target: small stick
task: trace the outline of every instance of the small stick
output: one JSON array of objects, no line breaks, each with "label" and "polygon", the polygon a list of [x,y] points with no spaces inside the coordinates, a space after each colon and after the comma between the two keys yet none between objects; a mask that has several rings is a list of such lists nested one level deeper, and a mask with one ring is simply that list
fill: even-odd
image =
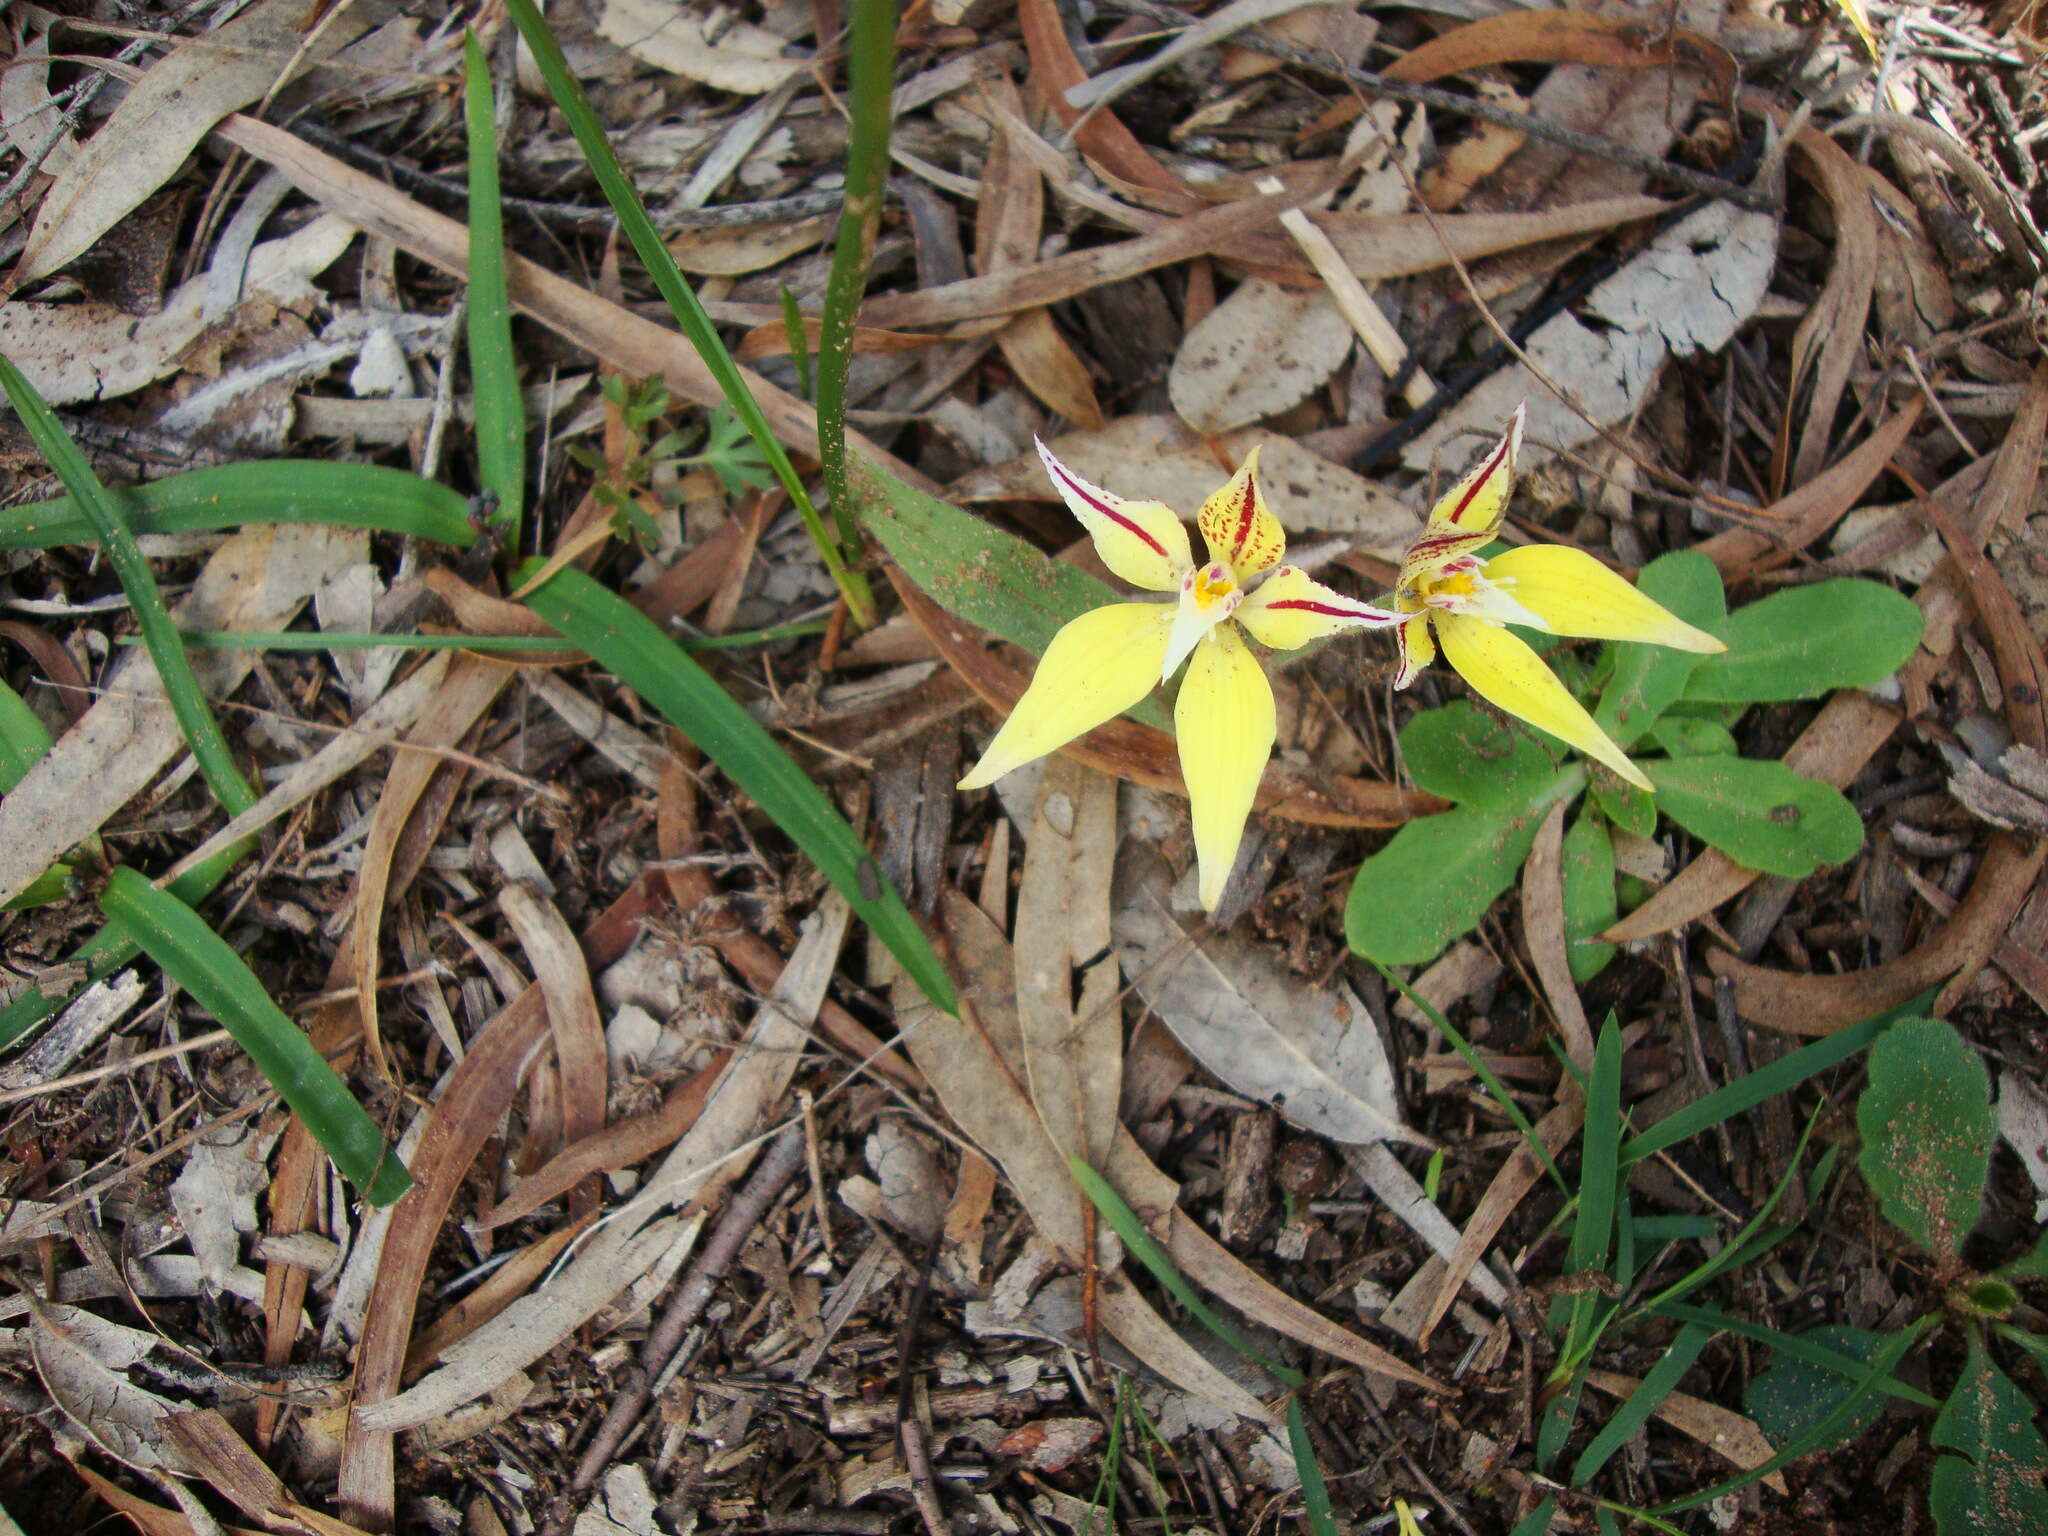
[{"label": "small stick", "polygon": [[[579,1495],[596,1484],[648,1403],[655,1380],[663,1374],[689,1330],[701,1316],[719,1279],[804,1162],[805,1144],[801,1121],[789,1124],[776,1136],[689,1268],[642,1347],[640,1358],[624,1375],[611,1406],[579,1462],[568,1492]],[[559,1515],[548,1523],[551,1531],[563,1529],[567,1518]]]},{"label": "small stick", "polygon": [[[1410,356],[1403,340],[1329,238],[1300,208],[1288,208],[1277,219],[1293,237],[1324,282],[1337,305],[1381,370],[1390,378],[1401,377]],[[1401,387],[1404,400],[1419,410],[1436,396],[1438,386],[1419,366],[1407,373]],[[1284,193],[1286,187],[1276,177],[1261,177],[1257,190],[1270,195]]]}]

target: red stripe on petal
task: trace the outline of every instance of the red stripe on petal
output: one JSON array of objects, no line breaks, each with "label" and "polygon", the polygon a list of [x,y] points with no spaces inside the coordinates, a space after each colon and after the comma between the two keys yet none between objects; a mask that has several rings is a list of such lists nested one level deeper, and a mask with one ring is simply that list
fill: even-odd
[{"label": "red stripe on petal", "polygon": [[1512,437],[1503,439],[1488,462],[1483,472],[1475,478],[1457,504],[1447,515],[1446,520],[1452,523],[1458,523],[1482,488],[1489,484],[1494,475],[1511,451]]},{"label": "red stripe on petal", "polygon": [[1249,477],[1246,481],[1233,542],[1232,559],[1236,560],[1243,552],[1252,534],[1257,508],[1256,481]]},{"label": "red stripe on petal", "polygon": [[1390,613],[1364,605],[1353,607],[1307,599],[1280,599],[1264,605],[1267,610],[1291,610],[1304,611],[1333,617],[1392,623],[1401,622],[1403,616]]},{"label": "red stripe on petal", "polygon": [[1093,493],[1089,488],[1061,466],[1059,472],[1063,487],[1098,513],[1137,538],[1156,554],[1164,557],[1168,554],[1163,545],[1139,524]]}]

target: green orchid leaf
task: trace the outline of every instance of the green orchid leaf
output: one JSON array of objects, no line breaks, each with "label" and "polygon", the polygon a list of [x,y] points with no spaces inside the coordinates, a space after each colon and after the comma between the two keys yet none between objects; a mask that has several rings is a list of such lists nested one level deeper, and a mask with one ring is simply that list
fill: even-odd
[{"label": "green orchid leaf", "polygon": [[1645,738],[1651,744],[1673,757],[1732,756],[1739,755],[1739,747],[1731,731],[1717,721],[1673,715],[1668,715],[1658,721]]},{"label": "green orchid leaf", "polygon": [[1745,868],[1802,879],[1824,864],[1839,864],[1853,856],[1863,841],[1862,817],[1835,788],[1798,774],[1778,762],[1717,756],[1648,760],[1641,765],[1656,787],[1656,807],[1681,827],[1723,851]]},{"label": "green orchid leaf", "polygon": [[1716,702],[1755,703],[1820,697],[1840,687],[1869,688],[1891,675],[1914,653],[1924,622],[1919,608],[1901,593],[1875,582],[1850,577],[1781,590],[1731,613],[1717,631],[1730,647],[1725,654],[1702,658],[1685,687],[1686,699]]},{"label": "green orchid leaf", "polygon": [[[1829,1417],[1854,1391],[1854,1373],[1866,1367],[1886,1342],[1885,1336],[1850,1327],[1827,1325],[1795,1336],[1802,1342],[1836,1356],[1847,1369],[1831,1369],[1813,1359],[1779,1355],[1771,1367],[1752,1378],[1744,1390],[1743,1406],[1774,1447],[1792,1443]],[[1862,1435],[1884,1411],[1884,1397],[1873,1393],[1865,1397],[1822,1449],[1834,1449]]]},{"label": "green orchid leaf", "polygon": [[1545,788],[1513,813],[1465,807],[1406,823],[1383,850],[1365,860],[1353,882],[1345,912],[1346,935],[1354,952],[1384,965],[1424,964],[1434,959],[1453,941],[1476,926],[1494,900],[1511,886],[1551,805],[1575,795],[1585,783],[1585,768],[1576,764],[1555,774]]},{"label": "green orchid leaf", "polygon": [[1655,797],[1648,792],[1622,782],[1610,774],[1596,777],[1591,786],[1591,800],[1617,831],[1633,837],[1646,838],[1655,833],[1657,814]]},{"label": "green orchid leaf", "polygon": [[1613,924],[1619,917],[1614,853],[1611,835],[1604,820],[1591,809],[1583,809],[1564,835],[1561,858],[1562,886],[1568,962],[1574,981],[1582,986],[1603,971],[1618,950],[1615,944],[1598,941],[1595,936]]},{"label": "green orchid leaf", "polygon": [[[1027,542],[966,511],[908,485],[868,461],[855,457],[848,460],[849,487],[861,522],[909,578],[937,604],[963,620],[1040,655],[1059,629],[1082,613],[1129,597],[1073,565],[1049,558]],[[1170,715],[1156,697],[1128,711],[1134,719],[1171,731]]]},{"label": "green orchid leaf", "polygon": [[1991,1151],[1997,1134],[1988,1073],[1979,1055],[1950,1024],[1927,1017],[1898,1022],[1871,1046],[1867,1061],[1868,1082],[1858,1102],[1859,1166],[1888,1220],[1938,1259],[1953,1260],[1980,1216]]},{"label": "green orchid leaf", "polygon": [[1418,787],[1457,804],[1491,811],[1510,812],[1527,802],[1555,774],[1557,765],[1550,752],[1530,732],[1462,700],[1417,714],[1400,732],[1400,751]]},{"label": "green orchid leaf", "polygon": [[2008,1536],[2012,1533],[2048,1531],[2048,1488],[2043,1487],[2043,1474],[2048,1471],[2048,1449],[2034,1423],[2034,1405],[1992,1360],[1981,1336],[1973,1332],[1962,1376],[1931,1431],[1932,1444],[1961,1454],[1943,1456],[1936,1462],[1928,1498],[1938,1536]]},{"label": "green orchid leaf", "polygon": [[[1597,721],[1624,749],[1642,737],[1683,694],[1694,671],[1707,658],[1697,654],[1647,644],[1609,644],[1612,668],[1594,715]],[[1641,569],[1637,581],[1638,589],[1689,623],[1716,635],[1727,612],[1720,574],[1710,559],[1696,551],[1684,549],[1660,557]]]}]

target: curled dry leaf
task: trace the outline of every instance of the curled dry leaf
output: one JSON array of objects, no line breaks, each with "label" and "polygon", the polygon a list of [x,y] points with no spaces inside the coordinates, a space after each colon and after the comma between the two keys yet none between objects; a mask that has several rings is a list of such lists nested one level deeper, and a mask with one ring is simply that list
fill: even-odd
[{"label": "curled dry leaf", "polygon": [[1271,957],[1241,939],[1190,936],[1173,916],[1170,903],[1171,873],[1160,859],[1134,844],[1121,858],[1113,930],[1133,986],[1193,1056],[1219,1080],[1304,1128],[1336,1141],[1355,1144],[1391,1140],[1433,1146],[1394,1113],[1393,1074],[1375,1023],[1348,986],[1340,982],[1324,990],[1281,973]]},{"label": "curled dry leaf", "polygon": [[1299,403],[1331,377],[1349,353],[1353,334],[1326,287],[1297,291],[1257,278],[1245,282],[1189,331],[1167,376],[1169,393],[1178,414],[1199,431],[1218,434],[1280,413]]}]

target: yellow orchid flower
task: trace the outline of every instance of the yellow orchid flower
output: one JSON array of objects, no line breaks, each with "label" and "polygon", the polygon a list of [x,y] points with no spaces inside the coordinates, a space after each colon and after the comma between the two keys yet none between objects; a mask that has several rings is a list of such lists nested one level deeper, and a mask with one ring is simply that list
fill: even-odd
[{"label": "yellow orchid flower", "polygon": [[1190,798],[1202,907],[1213,911],[1227,880],[1276,736],[1273,689],[1237,628],[1267,647],[1289,651],[1341,630],[1397,624],[1400,616],[1351,599],[1284,563],[1285,534],[1258,485],[1256,447],[1233,478],[1203,504],[1197,520],[1208,547],[1208,563],[1195,565],[1186,527],[1175,512],[1159,501],[1129,501],[1096,487],[1066,468],[1041,442],[1036,445],[1053,483],[1113,574],[1147,591],[1178,594],[1174,602],[1121,602],[1093,610],[1069,622],[1052,639],[1024,696],[959,789],[977,789],[1073,740],[1135,705],[1187,662],[1175,712],[1180,762]]},{"label": "yellow orchid flower", "polygon": [[1510,623],[1561,636],[1642,642],[1703,654],[1724,651],[1722,641],[1681,620],[1585,552],[1549,543],[1517,547],[1486,560],[1477,553],[1495,538],[1510,499],[1526,409],[1518,405],[1503,441],[1435,505],[1424,528],[1406,552],[1393,602],[1404,619],[1397,631],[1400,664],[1394,687],[1405,688],[1441,648],[1445,658],[1479,696],[1598,760],[1631,784],[1649,791],[1653,786],[1528,645],[1504,627]]},{"label": "yellow orchid flower", "polygon": [[1410,1507],[1405,1500],[1397,1499],[1393,1502],[1398,1524],[1397,1536],[1423,1536],[1423,1532]]}]

